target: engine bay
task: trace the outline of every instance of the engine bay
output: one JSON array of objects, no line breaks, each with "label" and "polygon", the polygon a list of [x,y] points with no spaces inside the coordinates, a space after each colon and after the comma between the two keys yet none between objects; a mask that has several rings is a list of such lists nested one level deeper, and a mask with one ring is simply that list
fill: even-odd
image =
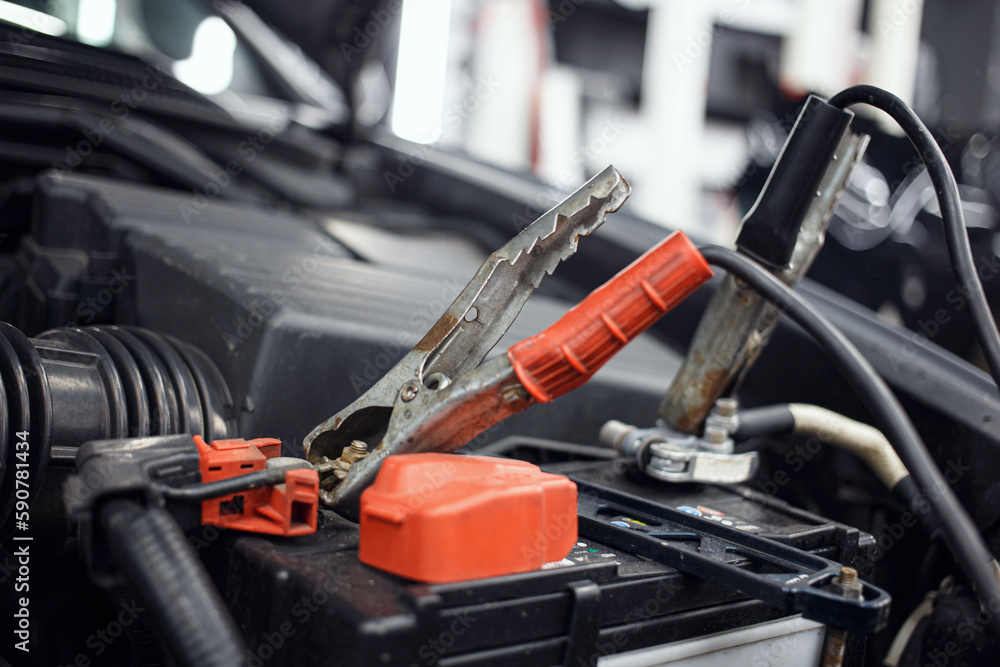
[{"label": "engine bay", "polygon": [[[3,615],[14,622],[0,653],[13,664],[78,665],[233,664],[262,665],[687,665],[722,651],[743,664],[937,664],[993,664],[997,647],[988,595],[960,557],[956,534],[975,535],[993,555],[1000,549],[1000,394],[987,372],[804,276],[865,140],[844,109],[812,97],[759,199],[732,250],[705,247],[620,210],[628,184],[610,167],[573,194],[446,150],[416,146],[386,133],[330,138],[295,126],[251,132],[188,108],[202,103],[167,88],[156,92],[170,103],[100,135],[87,134],[88,102],[46,98],[13,85],[0,106],[0,230],[0,442]],[[437,510],[435,527],[394,556],[407,573],[426,548],[431,562],[505,563],[506,556],[536,564],[492,574],[407,576],[372,564],[404,540],[396,536],[367,557],[364,495],[389,455],[525,462],[574,485],[573,508],[526,528],[532,510],[510,505],[520,472],[473,504],[473,491],[439,508],[435,478],[386,523],[400,526]],[[879,422],[879,404],[859,389],[838,350],[851,348],[900,408],[949,491],[929,489],[892,431]],[[798,295],[768,306],[754,269]],[[934,513],[952,492],[977,530]],[[421,355],[415,385],[390,380],[415,354]],[[603,322],[603,343],[573,346],[593,322]],[[580,372],[565,386],[541,377],[555,365]],[[644,294],[656,308],[627,316],[613,314]],[[557,341],[531,358],[525,341],[544,342]],[[63,143],[81,158],[77,166],[62,162]],[[787,321],[804,308],[821,319]],[[817,326],[838,332],[816,345]],[[347,430],[320,450],[320,435]],[[365,469],[365,483],[338,496]]]}]

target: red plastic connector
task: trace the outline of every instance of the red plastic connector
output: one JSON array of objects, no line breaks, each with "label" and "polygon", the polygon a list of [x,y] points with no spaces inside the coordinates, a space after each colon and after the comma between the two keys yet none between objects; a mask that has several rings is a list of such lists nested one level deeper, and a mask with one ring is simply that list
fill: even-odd
[{"label": "red plastic connector", "polygon": [[[284,484],[248,490],[202,502],[202,523],[249,532],[289,536],[315,533],[317,526],[319,482],[318,472],[311,469],[296,469],[286,472]],[[247,441],[243,439],[218,440],[207,445],[201,436],[195,436],[194,440],[200,452],[200,470],[204,484],[265,469],[267,459],[280,455],[281,441],[271,438],[264,438]]]},{"label": "red plastic connector", "polygon": [[539,569],[543,564],[563,559],[577,540],[576,485],[566,477],[547,473],[525,462],[488,457],[428,453],[391,456],[382,464],[376,482],[361,495],[359,560],[367,564],[416,581],[443,583],[506,575]]},{"label": "red plastic connector", "polygon": [[538,402],[548,402],[584,384],[616,353],[714,275],[707,262],[683,233],[675,232],[592,293],[549,328],[510,347],[508,357],[520,382]]}]

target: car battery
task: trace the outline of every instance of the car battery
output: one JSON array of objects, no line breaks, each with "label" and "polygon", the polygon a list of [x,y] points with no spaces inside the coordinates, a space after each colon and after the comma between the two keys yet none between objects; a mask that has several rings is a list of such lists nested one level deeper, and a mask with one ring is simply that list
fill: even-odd
[{"label": "car battery", "polygon": [[[717,664],[697,661],[724,651],[729,663],[806,665],[821,649],[823,626],[746,596],[725,585],[690,575],[635,554],[587,538],[578,539],[564,558],[527,573],[446,584],[417,583],[365,565],[358,560],[358,526],[324,510],[317,534],[292,540],[270,537],[230,537],[225,595],[248,642],[247,665],[428,665],[457,666],[573,665]],[[680,510],[864,570],[875,548],[873,536],[828,520],[742,486],[669,485],[648,478],[617,460],[549,462],[542,469],[614,487],[667,507]],[[863,635],[852,635],[848,657],[863,650]],[[626,525],[641,518],[617,515],[606,518]],[[496,550],[525,548],[497,540]],[[761,565],[747,558],[739,567],[757,568]]]}]

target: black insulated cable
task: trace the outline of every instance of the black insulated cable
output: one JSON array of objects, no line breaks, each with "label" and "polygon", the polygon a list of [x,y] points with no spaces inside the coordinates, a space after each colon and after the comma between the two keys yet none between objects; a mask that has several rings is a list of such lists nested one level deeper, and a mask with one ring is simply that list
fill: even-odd
[{"label": "black insulated cable", "polygon": [[249,490],[283,483],[287,469],[266,469],[218,481],[182,487],[172,487],[160,484],[157,488],[165,498],[185,502],[199,502]]},{"label": "black insulated cable", "polygon": [[132,667],[167,667],[167,658],[149,616],[135,608],[134,604],[138,597],[134,588],[129,585],[113,587],[107,591],[116,614],[125,614],[132,617],[131,623],[124,629],[132,654]]},{"label": "black insulated cable", "polygon": [[979,278],[967,233],[961,201],[956,181],[942,151],[923,122],[900,98],[878,87],[867,85],[858,85],[846,89],[829,99],[829,104],[841,108],[856,104],[866,104],[886,112],[902,128],[924,163],[935,189],[943,222],[948,253],[959,287],[968,299],[976,333],[990,372],[996,384],[1000,387],[1000,336]]},{"label": "black insulated cable", "polygon": [[103,506],[100,517],[113,557],[149,610],[152,620],[175,664],[194,667],[235,667],[243,663],[246,652],[244,642],[218,592],[179,526],[166,510],[159,508],[145,508],[134,500],[114,499]]},{"label": "black insulated cable", "polygon": [[735,440],[740,441],[762,436],[773,436],[791,433],[795,426],[795,420],[787,403],[758,408],[743,409],[738,412],[739,422],[737,429],[732,435]]},{"label": "black insulated cable", "polygon": [[899,481],[892,491],[903,501],[925,528],[933,541],[943,536],[943,526],[940,518],[927,503],[922,501],[923,495],[913,476],[909,475]]},{"label": "black insulated cable", "polygon": [[958,566],[973,584],[984,605],[990,612],[990,623],[995,633],[1000,637],[1000,584],[994,576],[992,555],[975,525],[940,472],[908,416],[889,388],[870,364],[844,335],[810,304],[761,266],[729,249],[712,246],[699,249],[711,265],[721,268],[747,283],[813,337],[850,385],[868,407],[877,425],[893,446],[922,491],[915,504],[928,506],[940,522],[944,539]]}]

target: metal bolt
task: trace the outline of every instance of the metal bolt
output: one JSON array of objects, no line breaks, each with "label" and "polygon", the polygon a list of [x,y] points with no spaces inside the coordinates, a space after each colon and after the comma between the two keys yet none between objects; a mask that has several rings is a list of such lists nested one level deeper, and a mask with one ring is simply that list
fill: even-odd
[{"label": "metal bolt", "polygon": [[[847,638],[847,632],[839,628],[829,627],[826,633],[822,663],[822,667],[842,667],[844,658]],[[858,572],[854,568],[843,566],[838,576],[831,584],[831,591],[837,593],[846,598],[855,599],[860,599],[863,586],[858,576]]]},{"label": "metal bolt", "polygon": [[401,388],[400,393],[400,398],[405,402],[411,401],[417,396],[419,389],[418,383],[410,381]]},{"label": "metal bolt", "polygon": [[845,653],[847,636],[844,630],[837,628],[828,628],[825,637],[822,667],[842,667]]},{"label": "metal bolt", "polygon": [[724,397],[717,400],[715,404],[716,413],[721,417],[734,417],[737,413],[739,404],[737,399]]},{"label": "metal bolt", "polygon": [[368,453],[368,449],[367,445],[364,441],[358,440],[353,440],[350,444],[349,448],[351,452],[357,455],[365,455]]},{"label": "metal bolt", "polygon": [[663,458],[653,457],[650,464],[654,464],[665,472],[683,472],[686,468],[686,462],[682,460],[679,461],[671,458]]},{"label": "metal bolt", "polygon": [[739,425],[738,409],[739,405],[736,399],[727,397],[717,399],[710,414],[705,422],[704,436],[703,441],[707,447],[714,450],[728,452],[732,450],[732,442],[729,436],[738,429]]},{"label": "metal bolt", "polygon": [[726,443],[729,438],[728,432],[723,428],[715,426],[709,426],[705,428],[704,439],[709,443],[715,445],[721,445]]},{"label": "metal bolt", "polygon": [[851,588],[858,580],[858,572],[853,568],[845,566],[841,569],[837,580],[838,584],[845,588]]},{"label": "metal bolt", "polygon": [[832,583],[831,588],[833,591],[845,597],[853,599],[860,599],[863,586],[859,578],[858,572],[853,568],[846,566],[842,567],[838,576]]}]

